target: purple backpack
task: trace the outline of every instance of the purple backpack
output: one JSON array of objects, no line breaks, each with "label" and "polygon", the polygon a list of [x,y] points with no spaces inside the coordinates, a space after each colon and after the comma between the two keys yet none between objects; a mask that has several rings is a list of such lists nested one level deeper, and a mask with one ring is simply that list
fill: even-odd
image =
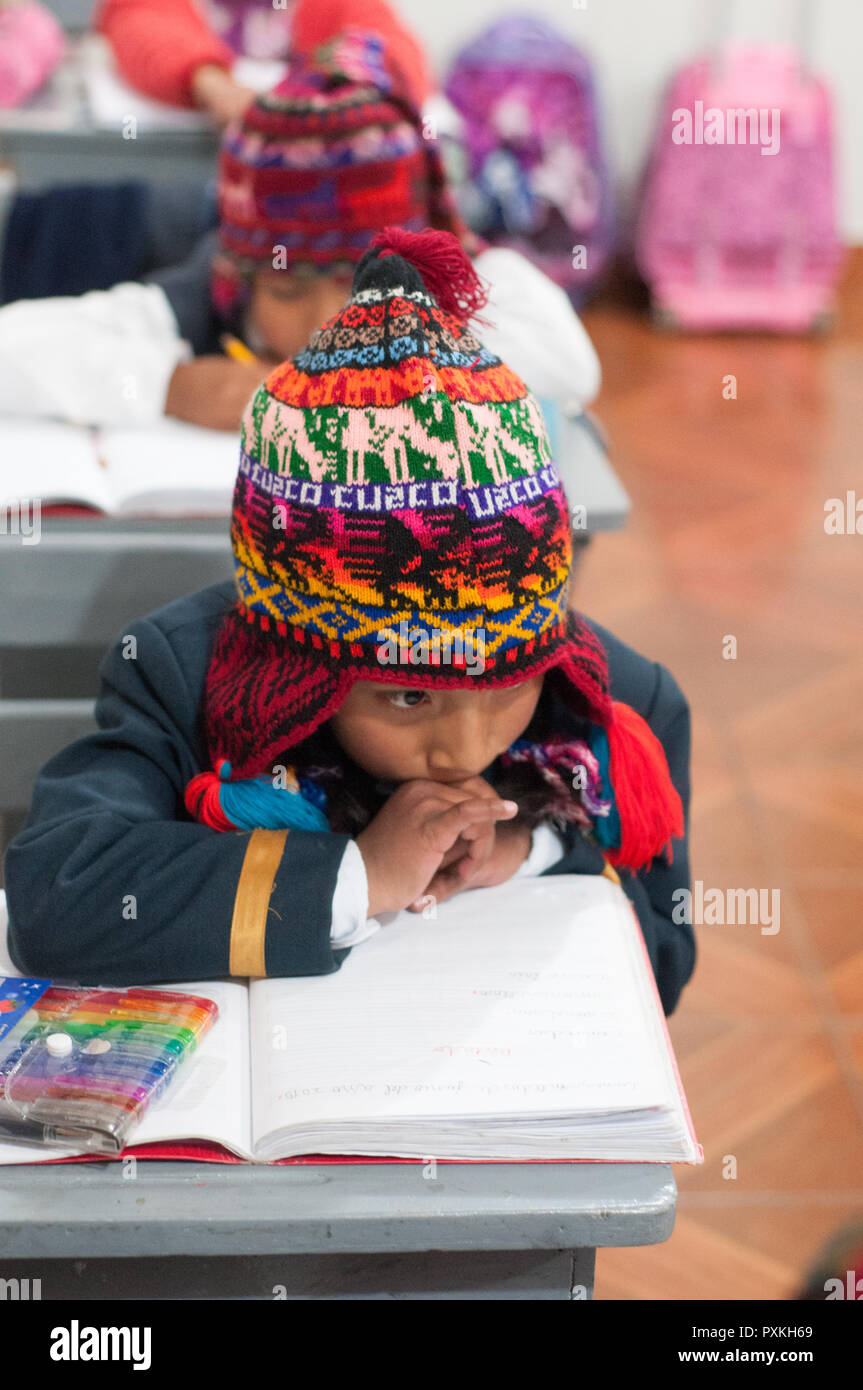
[{"label": "purple backpack", "polygon": [[601,142],[593,74],[587,59],[547,24],[526,16],[510,16],[487,29],[457,56],[444,89],[462,121],[460,139],[466,158],[466,181],[458,192],[462,212],[472,228],[494,245],[509,246],[522,252],[580,303],[600,277],[612,247],[613,225],[610,175]]},{"label": "purple backpack", "polygon": [[806,72],[796,51],[788,46],[727,44],[712,58],[693,63],[677,73],[665,98],[644,184],[635,248],[638,267],[651,289],[655,316],[661,323],[692,330],[761,329],[795,332],[819,326],[828,318],[842,255],[836,220],[831,101],[825,85]]}]

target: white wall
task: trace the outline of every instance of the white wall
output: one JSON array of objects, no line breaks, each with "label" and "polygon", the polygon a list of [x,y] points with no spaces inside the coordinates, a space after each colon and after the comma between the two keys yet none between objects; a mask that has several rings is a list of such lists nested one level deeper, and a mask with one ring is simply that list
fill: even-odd
[{"label": "white wall", "polygon": [[[839,196],[842,230],[849,241],[863,244],[863,0],[738,0],[529,0],[520,4],[515,0],[397,0],[397,7],[427,45],[437,72],[444,72],[456,49],[508,12],[529,12],[544,19],[581,47],[593,60],[605,113],[607,139],[618,178],[624,215],[649,145],[662,89],[671,73],[722,36],[789,41],[802,34],[813,70],[828,80],[835,96],[839,153]],[[801,24],[801,11],[808,11],[808,19]]]}]

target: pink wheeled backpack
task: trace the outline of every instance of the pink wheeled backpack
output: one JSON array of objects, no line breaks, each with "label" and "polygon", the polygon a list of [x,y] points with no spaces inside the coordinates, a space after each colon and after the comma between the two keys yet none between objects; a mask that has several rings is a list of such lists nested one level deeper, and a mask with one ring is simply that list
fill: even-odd
[{"label": "pink wheeled backpack", "polygon": [[651,291],[655,316],[660,323],[692,330],[741,330],[806,331],[829,320],[842,257],[836,217],[831,99],[825,84],[806,72],[793,47],[726,44],[715,57],[689,65],[676,75],[666,96],[644,184],[635,247],[637,264]]}]

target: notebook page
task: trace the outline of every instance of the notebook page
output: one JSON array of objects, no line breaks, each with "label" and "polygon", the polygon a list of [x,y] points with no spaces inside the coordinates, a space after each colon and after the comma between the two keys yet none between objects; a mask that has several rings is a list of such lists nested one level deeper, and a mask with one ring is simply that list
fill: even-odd
[{"label": "notebook page", "polygon": [[239,432],[210,430],[173,419],[166,419],[146,428],[106,429],[98,437],[98,448],[114,498],[114,512],[118,515],[208,515],[229,517],[239,462]]},{"label": "notebook page", "polygon": [[556,876],[512,881],[494,888],[465,893],[437,907],[437,921],[404,912],[350,954],[336,974],[312,978],[254,981],[250,988],[252,1040],[252,1124],[256,1151],[272,1131],[319,1122],[426,1116],[480,1117],[598,1114],[678,1105],[662,1054],[664,1045],[645,1011],[653,1008],[638,979],[645,967],[631,947],[637,928],[623,891],[603,877]]},{"label": "notebook page", "polygon": [[106,472],[99,465],[94,438],[90,430],[82,426],[16,416],[1,416],[0,421],[0,504],[7,505],[21,499],[29,501],[38,498],[43,508],[53,503],[72,503],[89,506],[103,512],[112,510],[111,492]]}]

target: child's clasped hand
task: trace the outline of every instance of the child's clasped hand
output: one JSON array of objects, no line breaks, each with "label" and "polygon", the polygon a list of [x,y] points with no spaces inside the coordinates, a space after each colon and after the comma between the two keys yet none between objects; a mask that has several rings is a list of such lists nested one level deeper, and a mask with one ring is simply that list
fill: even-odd
[{"label": "child's clasped hand", "polygon": [[[510,833],[498,840],[498,832],[517,815],[517,803],[501,799],[481,776],[450,784],[420,779],[405,782],[396,789],[366,828],[355,838],[365,863],[369,895],[368,916],[409,907],[419,911],[428,895],[440,901],[467,887],[485,886],[509,877],[530,849],[530,832],[523,826],[505,826]],[[505,864],[513,864],[509,872],[502,872]]]}]

